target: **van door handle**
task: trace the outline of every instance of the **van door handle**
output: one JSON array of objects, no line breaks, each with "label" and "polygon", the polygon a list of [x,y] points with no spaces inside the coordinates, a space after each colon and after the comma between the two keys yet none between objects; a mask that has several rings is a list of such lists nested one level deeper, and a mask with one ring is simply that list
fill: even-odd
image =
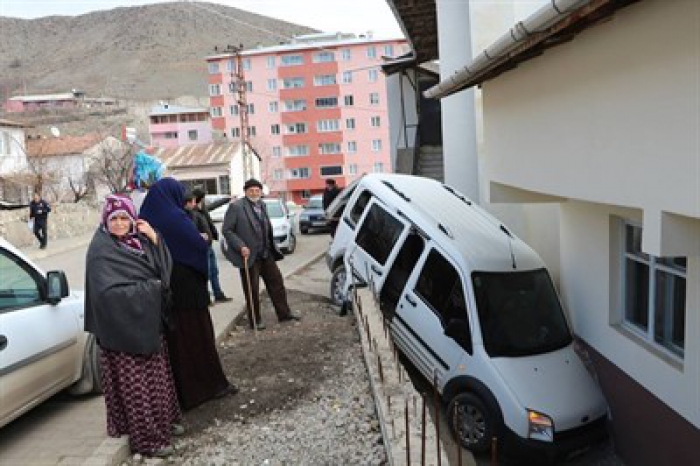
[{"label": "van door handle", "polygon": [[374,265],[372,265],[371,268],[372,271],[379,276],[381,276],[383,273],[383,271],[376,266]]},{"label": "van door handle", "polygon": [[7,347],[8,341],[7,337],[3,335],[0,335],[0,351],[6,348]]},{"label": "van door handle", "polygon": [[417,305],[417,303],[411,296],[407,295],[406,295],[406,299],[409,303],[410,304],[414,307],[418,306]]}]

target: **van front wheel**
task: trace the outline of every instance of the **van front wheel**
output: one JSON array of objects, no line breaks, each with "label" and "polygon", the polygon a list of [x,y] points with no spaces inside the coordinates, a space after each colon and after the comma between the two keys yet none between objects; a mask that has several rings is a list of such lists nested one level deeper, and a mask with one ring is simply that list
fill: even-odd
[{"label": "van front wheel", "polygon": [[492,438],[496,433],[495,420],[493,410],[489,409],[484,401],[473,393],[461,393],[452,398],[448,406],[447,413],[448,424],[454,438],[465,448],[473,452],[484,452],[489,450]]},{"label": "van front wheel", "polygon": [[330,284],[330,298],[334,305],[338,306],[342,306],[344,302],[348,297],[345,296],[343,290],[345,284],[346,278],[346,271],[345,266],[342,264],[335,268],[332,274]]}]

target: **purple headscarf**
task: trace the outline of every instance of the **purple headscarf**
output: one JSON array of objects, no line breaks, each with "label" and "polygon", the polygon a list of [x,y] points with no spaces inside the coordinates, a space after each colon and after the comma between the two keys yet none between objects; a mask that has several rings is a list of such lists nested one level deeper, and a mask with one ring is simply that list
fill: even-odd
[{"label": "purple headscarf", "polygon": [[143,249],[140,241],[138,235],[136,224],[138,217],[133,203],[129,197],[123,195],[111,194],[106,197],[102,213],[102,226],[109,234],[109,221],[115,216],[119,214],[125,214],[131,219],[131,227],[128,233],[122,237],[117,237],[120,246],[132,252],[139,253],[143,253]]}]

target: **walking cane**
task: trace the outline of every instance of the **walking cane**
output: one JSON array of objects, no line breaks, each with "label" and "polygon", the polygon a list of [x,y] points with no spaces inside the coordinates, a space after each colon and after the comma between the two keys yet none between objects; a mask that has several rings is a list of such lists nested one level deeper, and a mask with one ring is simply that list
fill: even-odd
[{"label": "walking cane", "polygon": [[244,259],[245,276],[246,276],[248,295],[248,301],[251,312],[251,316],[253,323],[254,334],[256,339],[258,338],[258,331],[256,318],[255,313],[251,283],[250,274],[248,266],[248,258],[247,255]]}]

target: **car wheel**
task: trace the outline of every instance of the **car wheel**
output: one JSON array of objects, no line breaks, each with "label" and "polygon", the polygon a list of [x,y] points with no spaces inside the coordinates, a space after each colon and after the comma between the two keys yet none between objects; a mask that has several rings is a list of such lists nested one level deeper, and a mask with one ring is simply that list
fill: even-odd
[{"label": "car wheel", "polygon": [[296,238],[294,234],[290,234],[288,241],[288,247],[283,250],[287,254],[291,254],[295,251],[296,245]]},{"label": "car wheel", "polygon": [[96,342],[95,336],[91,334],[88,337],[85,347],[83,361],[83,367],[81,377],[70,389],[70,393],[74,395],[79,395],[91,393],[100,394],[102,392],[101,369],[99,359],[99,348]]},{"label": "car wheel", "polygon": [[454,438],[465,448],[473,452],[484,452],[489,450],[492,438],[497,430],[495,423],[497,422],[494,413],[481,398],[472,393],[460,393],[450,400],[447,410],[447,416],[448,424]]},{"label": "car wheel", "polygon": [[342,306],[347,298],[343,293],[343,289],[346,279],[346,271],[345,266],[342,264],[335,268],[332,274],[330,282],[330,298],[333,304],[338,306]]}]

